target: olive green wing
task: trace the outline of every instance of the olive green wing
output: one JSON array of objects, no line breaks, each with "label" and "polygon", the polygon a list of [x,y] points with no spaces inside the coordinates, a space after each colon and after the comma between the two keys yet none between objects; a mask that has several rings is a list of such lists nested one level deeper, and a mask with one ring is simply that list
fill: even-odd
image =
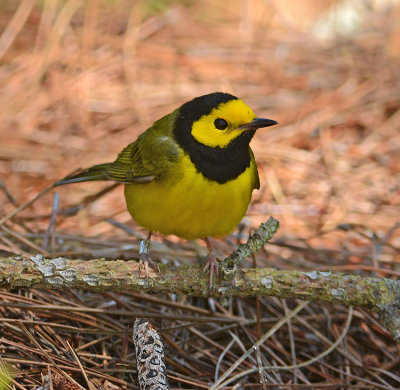
[{"label": "olive green wing", "polygon": [[142,154],[140,151],[140,145],[141,139],[139,136],[139,139],[124,148],[115,161],[108,166],[105,171],[105,176],[107,180],[112,180],[117,182],[126,183],[142,182],[143,183],[149,182],[154,180],[158,173],[156,169],[151,165],[143,161]]},{"label": "olive green wing", "polygon": [[158,179],[167,173],[173,164],[178,159],[179,151],[177,146],[173,139],[166,135],[161,135],[154,132],[146,132],[138,138],[138,140],[128,146],[122,151],[114,162],[107,168],[105,173],[108,180],[111,180],[124,183],[146,183]]},{"label": "olive green wing", "polygon": [[164,126],[166,124],[160,120],[139,137],[136,141],[124,148],[115,161],[111,163],[96,165],[76,175],[69,176],[57,182],[55,185],[60,185],[86,181],[109,180],[127,184],[132,183],[147,183],[161,177],[167,173],[179,156],[179,150],[177,145]]}]

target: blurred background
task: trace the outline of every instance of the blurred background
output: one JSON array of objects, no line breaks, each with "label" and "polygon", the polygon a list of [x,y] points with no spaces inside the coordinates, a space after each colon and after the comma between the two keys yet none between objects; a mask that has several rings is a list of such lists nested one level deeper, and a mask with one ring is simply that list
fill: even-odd
[{"label": "blurred background", "polygon": [[[258,265],[282,268],[327,268],[381,276],[399,276],[400,215],[400,0],[234,0],[228,1],[196,0],[41,0],[0,0],[0,219],[39,194],[45,188],[76,169],[114,160],[118,153],[156,120],[196,96],[216,91],[229,92],[243,99],[259,116],[277,120],[279,125],[258,132],[252,143],[259,169],[261,188],[255,192],[247,216],[234,234],[224,240],[213,239],[221,257],[231,251],[271,215],[280,220],[281,227],[273,243],[257,257]],[[110,191],[108,183],[85,183],[57,188],[59,203],[54,200],[54,191],[48,192],[3,225],[0,231],[0,254],[9,254],[123,257],[130,258],[137,256],[137,241],[130,236],[143,237],[144,233],[132,220],[126,209],[122,185]],[[180,242],[173,237],[157,237],[153,257],[197,261],[197,252],[206,253],[200,244]],[[374,351],[379,362],[394,360],[389,348],[381,358],[383,342],[391,344],[390,337],[364,313],[363,332],[369,326],[384,339]],[[367,334],[361,345],[373,345]],[[52,212],[55,223],[49,224]]]},{"label": "blurred background", "polygon": [[[271,214],[282,220],[281,232],[305,237],[323,231],[330,231],[343,223],[359,224],[375,231],[386,232],[399,220],[400,186],[399,174],[400,166],[400,84],[398,73],[400,62],[400,2],[394,0],[368,1],[341,1],[237,0],[229,3],[201,0],[106,1],[102,0],[74,1],[9,1],[1,0],[0,5],[0,105],[0,179],[18,205],[30,199],[46,186],[76,169],[114,160],[119,151],[159,118],[193,97],[215,91],[225,91],[238,96],[248,103],[258,115],[275,119],[280,125],[259,132],[252,143],[260,170],[261,190],[254,193],[247,223],[254,228]],[[134,226],[125,207],[121,187],[80,211],[77,218],[60,219],[56,228],[86,235],[115,234],[115,228],[103,220],[110,218]],[[61,207],[80,202],[85,197],[104,187],[104,182],[60,187]],[[49,193],[22,214],[21,218],[50,216],[52,197]],[[0,201],[2,215],[10,212],[14,206],[2,190]],[[33,228],[46,228],[47,219],[33,221]]]}]

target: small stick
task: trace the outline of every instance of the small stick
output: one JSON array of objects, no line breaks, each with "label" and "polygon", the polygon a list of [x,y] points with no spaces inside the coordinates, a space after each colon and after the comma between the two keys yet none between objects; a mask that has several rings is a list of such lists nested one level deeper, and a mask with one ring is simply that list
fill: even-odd
[{"label": "small stick", "polygon": [[230,255],[223,261],[222,268],[224,275],[227,280],[232,279],[242,264],[245,258],[254,254],[258,252],[266,242],[270,240],[277,231],[279,227],[279,221],[272,217],[270,217],[267,222],[263,223],[258,227],[254,233],[248,240],[246,244],[241,244],[237,250]]},{"label": "small stick", "polygon": [[16,207],[18,207],[18,203],[14,196],[10,193],[7,187],[3,181],[1,179],[0,182],[0,190],[2,190],[6,196],[9,201]]},{"label": "small stick", "polygon": [[54,192],[53,197],[53,206],[50,220],[49,225],[45,233],[43,243],[43,249],[47,249],[49,238],[51,238],[51,248],[52,252],[54,252],[55,246],[55,226],[57,213],[59,209],[59,196],[57,192]]},{"label": "small stick", "polygon": [[51,184],[51,185],[45,188],[34,197],[4,217],[0,219],[0,225],[4,224],[6,222],[23,210],[28,207],[38,199],[51,190],[54,186],[54,184]]},{"label": "small stick", "polygon": [[141,390],[168,390],[169,386],[166,371],[166,367],[164,359],[164,346],[159,333],[153,328],[148,319],[142,318],[137,318],[133,327],[133,340],[135,345],[138,377]]}]

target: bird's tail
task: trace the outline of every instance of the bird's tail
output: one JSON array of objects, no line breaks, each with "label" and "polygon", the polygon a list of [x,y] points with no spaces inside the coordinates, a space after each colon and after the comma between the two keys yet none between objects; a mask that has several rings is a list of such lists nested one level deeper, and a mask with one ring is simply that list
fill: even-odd
[{"label": "bird's tail", "polygon": [[82,172],[75,175],[65,177],[65,178],[56,182],[54,186],[58,186],[66,184],[82,182],[89,181],[110,180],[107,174],[107,170],[111,165],[111,163],[106,163],[97,165],[96,165]]}]

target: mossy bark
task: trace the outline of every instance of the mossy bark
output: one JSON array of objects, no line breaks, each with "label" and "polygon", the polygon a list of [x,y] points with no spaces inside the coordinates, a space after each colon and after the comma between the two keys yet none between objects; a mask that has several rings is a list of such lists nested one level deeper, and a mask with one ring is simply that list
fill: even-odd
[{"label": "mossy bark", "polygon": [[265,268],[250,268],[242,269],[225,279],[223,273],[221,278],[215,278],[211,292],[208,286],[209,277],[202,272],[202,266],[188,266],[172,267],[160,264],[160,272],[150,271],[148,279],[138,276],[139,267],[137,261],[95,259],[91,260],[74,260],[62,258],[52,259],[37,256],[32,258],[0,258],[0,287],[9,289],[20,288],[79,288],[91,291],[124,291],[128,290],[158,293],[177,293],[195,296],[211,296],[215,297],[232,296],[274,296],[282,298],[295,298],[312,301],[342,304],[348,306],[364,306],[380,314],[383,323],[396,340],[400,340],[400,323],[398,313],[400,302],[400,281],[391,279],[367,277],[332,272],[314,271],[309,272],[281,270]]},{"label": "mossy bark", "polygon": [[128,290],[158,293],[171,293],[205,297],[244,296],[275,296],[281,298],[297,298],[303,300],[342,304],[348,306],[364,306],[378,313],[382,322],[396,341],[400,343],[400,281],[391,279],[367,277],[327,271],[314,271],[278,270],[267,268],[241,268],[244,258],[257,252],[272,237],[279,227],[279,222],[272,217],[265,223],[261,224],[246,244],[242,245],[222,263],[220,278],[214,278],[213,287],[209,289],[209,277],[202,270],[202,266],[188,266],[172,267],[168,265],[159,264],[160,273],[150,269],[148,278],[139,277],[139,263],[135,260],[126,261],[122,260],[108,261],[104,259],[82,260],[74,260],[62,258],[47,259],[40,255],[30,258],[0,258],[0,287],[11,289],[16,288],[78,288],[93,291],[124,291]]}]

